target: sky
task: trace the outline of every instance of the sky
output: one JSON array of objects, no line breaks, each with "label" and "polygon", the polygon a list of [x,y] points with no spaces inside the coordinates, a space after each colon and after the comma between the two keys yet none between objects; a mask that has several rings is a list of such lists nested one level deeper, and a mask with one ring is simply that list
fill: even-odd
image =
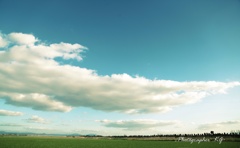
[{"label": "sky", "polygon": [[118,135],[138,135],[188,133],[230,132],[234,130],[240,130],[240,117],[239,113],[240,93],[240,0],[145,0],[101,0],[41,0],[0,0],[0,131],[15,132],[29,132],[53,134],[57,133],[68,134],[74,133],[83,134]]}]

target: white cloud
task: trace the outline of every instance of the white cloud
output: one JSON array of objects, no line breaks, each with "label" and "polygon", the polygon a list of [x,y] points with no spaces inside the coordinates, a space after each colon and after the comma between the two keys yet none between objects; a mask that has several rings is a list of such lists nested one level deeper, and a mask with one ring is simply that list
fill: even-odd
[{"label": "white cloud", "polygon": [[33,44],[38,41],[37,40],[32,34],[14,33],[10,33],[8,36],[10,41],[17,43],[15,44],[29,45]]},{"label": "white cloud", "polygon": [[48,123],[44,118],[34,115],[33,116],[27,119],[25,119],[29,122],[38,123],[42,123],[43,124]]},{"label": "white cloud", "polygon": [[3,36],[0,32],[0,48],[2,48],[6,46],[7,46],[8,42],[1,36]]},{"label": "white cloud", "polygon": [[11,111],[7,110],[0,110],[0,116],[21,116],[24,114],[21,112]]},{"label": "white cloud", "polygon": [[134,120],[120,120],[116,121],[108,120],[97,120],[97,122],[99,122],[103,123],[103,125],[107,127],[120,128],[127,130],[144,130],[159,127],[163,127],[172,125],[176,125],[180,123],[179,121],[163,121],[159,120],[145,119],[138,119]]},{"label": "white cloud", "polygon": [[213,123],[209,123],[201,124],[198,128],[198,129],[203,130],[210,130],[222,128],[224,127],[225,128],[231,126],[236,125],[240,126],[240,121],[236,120],[234,121],[229,121],[221,122]]},{"label": "white cloud", "polygon": [[[12,46],[0,53],[0,98],[5,99],[6,103],[18,106],[23,106],[32,108],[38,110],[57,111],[61,111],[65,112],[70,111],[72,107],[89,107],[98,110],[110,112],[114,111],[132,114],[137,113],[143,113],[166,112],[177,106],[196,102],[207,96],[226,93],[227,89],[240,85],[239,82],[196,81],[182,82],[167,80],[152,80],[137,76],[133,77],[126,74],[115,74],[103,76],[98,75],[94,70],[64,64],[64,60],[69,59],[78,60],[82,60],[81,53],[88,48],[78,44],[60,43],[47,45],[38,41],[36,45],[37,40],[32,34],[14,33],[2,36],[10,36],[3,39],[11,43]],[[61,62],[54,60],[58,57],[62,58]]]},{"label": "white cloud", "polygon": [[11,97],[6,98],[6,103],[9,104],[13,104],[17,106],[30,106],[34,109],[39,110],[54,111],[67,112],[71,110],[72,108],[72,107],[65,105],[62,102],[56,101],[53,99],[52,98],[54,97],[44,95],[44,94],[33,93],[27,94],[21,94],[13,93],[8,95]]}]

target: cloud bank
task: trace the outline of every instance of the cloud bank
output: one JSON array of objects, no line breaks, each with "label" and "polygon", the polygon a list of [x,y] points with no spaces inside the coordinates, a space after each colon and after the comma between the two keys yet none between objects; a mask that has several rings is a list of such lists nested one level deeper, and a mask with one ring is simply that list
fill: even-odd
[{"label": "cloud bank", "polygon": [[63,43],[47,44],[42,42],[32,34],[14,33],[8,34],[0,34],[0,98],[5,100],[5,103],[17,106],[29,107],[36,110],[67,112],[74,107],[88,107],[97,110],[109,112],[115,111],[132,114],[137,113],[146,113],[165,112],[170,110],[174,107],[182,105],[196,102],[207,96],[226,93],[228,89],[240,85],[239,82],[198,81],[182,82],[167,80],[152,80],[138,76],[133,77],[127,74],[115,74],[102,76],[97,74],[96,71],[63,63],[70,59],[80,61],[82,60],[81,53],[88,49],[80,44]]},{"label": "cloud bank", "polygon": [[8,127],[6,126],[12,127],[16,127],[23,126],[19,124],[7,123],[0,123],[0,126],[4,126]]},{"label": "cloud bank", "polygon": [[240,126],[240,121],[239,120],[236,120],[232,121],[228,121],[215,123],[211,123],[201,124],[198,128],[198,129],[203,130],[217,129],[230,126],[236,125]]},{"label": "cloud bank", "polygon": [[45,119],[35,115],[33,115],[33,116],[25,120],[28,122],[37,123],[43,123],[44,124],[48,122],[45,120]]},{"label": "cloud bank", "polygon": [[100,122],[106,127],[121,128],[125,130],[142,130],[151,129],[156,127],[160,127],[172,125],[176,125],[180,123],[179,121],[163,121],[159,120],[145,119],[137,119],[135,120],[120,120],[116,121],[108,120],[98,120],[98,122]]},{"label": "cloud bank", "polygon": [[0,110],[0,116],[21,116],[24,114],[22,112],[18,112],[6,110]]}]

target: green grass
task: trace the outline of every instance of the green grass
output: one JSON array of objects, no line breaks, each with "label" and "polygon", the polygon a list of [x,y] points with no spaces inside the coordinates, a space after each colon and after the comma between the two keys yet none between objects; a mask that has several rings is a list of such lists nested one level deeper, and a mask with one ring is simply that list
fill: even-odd
[{"label": "green grass", "polygon": [[190,142],[184,142],[164,141],[160,141],[138,140],[132,140],[110,139],[85,139],[75,138],[53,137],[31,137],[27,136],[25,137],[0,137],[0,148],[196,148],[240,148],[240,142],[224,142],[224,141],[220,144],[216,142],[203,142],[199,144],[197,143],[190,144]]}]

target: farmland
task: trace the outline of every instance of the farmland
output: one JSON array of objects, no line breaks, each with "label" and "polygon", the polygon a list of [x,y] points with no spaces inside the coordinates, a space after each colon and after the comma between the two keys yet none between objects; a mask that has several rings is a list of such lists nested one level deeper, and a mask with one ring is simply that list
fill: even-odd
[{"label": "farmland", "polygon": [[1,137],[0,138],[0,147],[3,148],[30,148],[28,147],[37,148],[120,148],[124,147],[131,148],[156,148],[190,148],[194,147],[201,148],[239,148],[240,146],[240,142],[223,142],[220,144],[217,142],[202,142],[198,144],[197,142],[193,142],[192,144],[189,142],[177,142],[173,141],[153,140],[141,140],[137,139],[133,140],[125,139],[116,139],[98,138],[100,139],[94,138],[84,138],[50,137],[44,137],[18,136],[20,137],[14,136],[3,136]]}]

